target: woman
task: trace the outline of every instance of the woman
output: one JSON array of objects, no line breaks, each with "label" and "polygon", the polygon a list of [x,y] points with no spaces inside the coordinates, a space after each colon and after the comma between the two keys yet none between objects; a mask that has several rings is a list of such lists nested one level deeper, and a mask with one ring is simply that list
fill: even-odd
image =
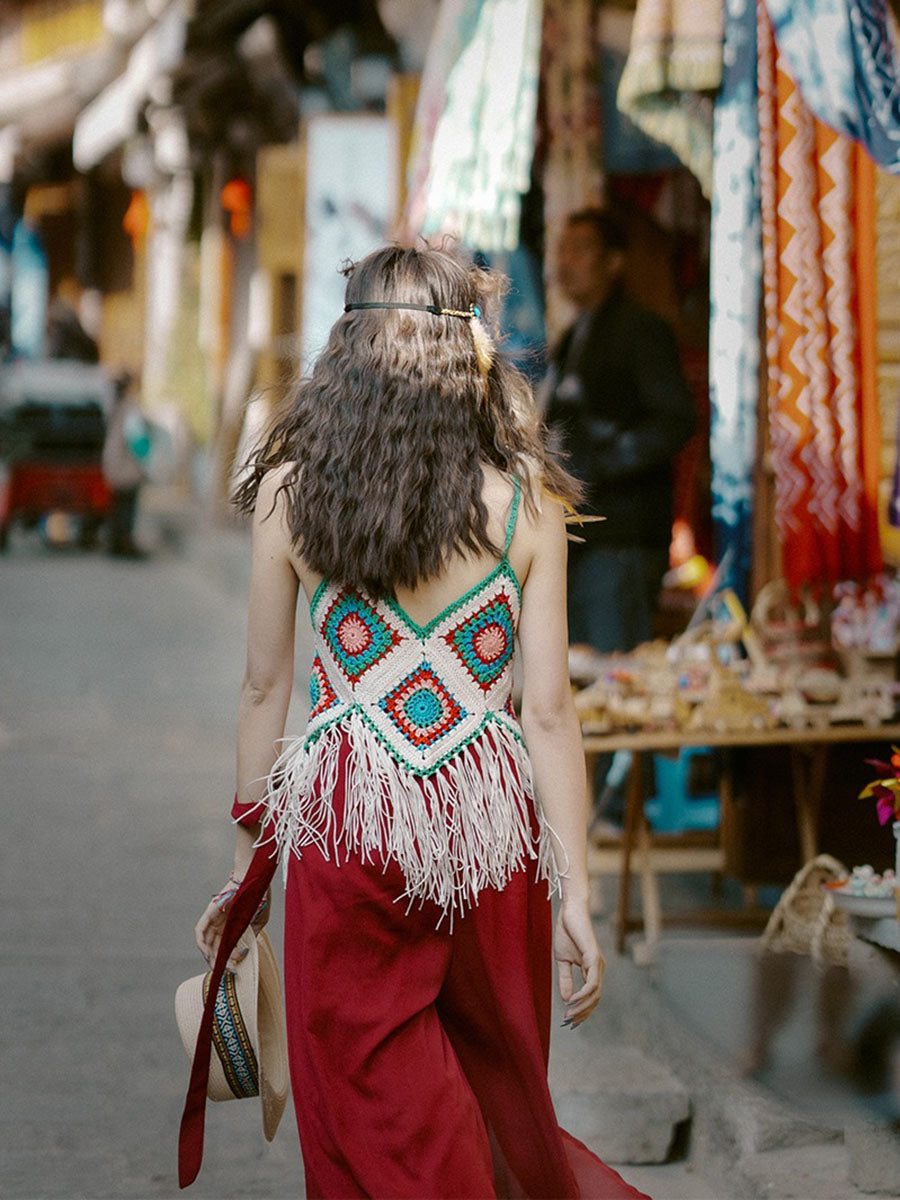
[{"label": "woman", "polygon": [[[640,1196],[557,1125],[546,1084],[552,952],[568,1025],[581,1025],[599,1002],[603,962],[589,917],[584,763],[567,672],[564,502],[576,499],[576,485],[546,453],[526,382],[495,354],[480,313],[497,300],[498,282],[445,250],[387,248],[348,269],[345,311],[288,413],[268,437],[237,495],[241,509],[255,512],[248,657],[239,715],[234,875],[195,927],[198,945],[210,962],[218,954],[228,911],[234,910],[220,964],[264,887],[253,845],[273,840],[286,863],[285,984],[292,1080],[309,1197]],[[308,729],[275,759],[291,695],[295,607],[300,587],[309,601],[316,646]],[[510,701],[514,637],[518,634],[524,682],[520,726]],[[548,883],[563,895],[552,939]]]}]

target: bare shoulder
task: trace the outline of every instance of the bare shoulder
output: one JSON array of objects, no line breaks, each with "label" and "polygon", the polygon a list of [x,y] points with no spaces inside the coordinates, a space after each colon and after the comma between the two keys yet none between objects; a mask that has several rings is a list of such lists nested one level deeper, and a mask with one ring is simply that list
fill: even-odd
[{"label": "bare shoulder", "polygon": [[530,500],[522,505],[520,523],[535,550],[555,546],[566,540],[566,529],[565,512],[561,500],[546,490],[541,484],[537,484],[530,493]]},{"label": "bare shoulder", "polygon": [[257,495],[257,510],[264,506],[271,508],[274,504],[283,502],[283,494],[281,490],[295,471],[296,463],[286,462],[269,469],[261,479]]},{"label": "bare shoulder", "polygon": [[267,471],[261,480],[258,489],[254,514],[254,525],[265,524],[286,528],[286,504],[285,485],[291,486],[295,464],[289,462],[281,464]]},{"label": "bare shoulder", "polygon": [[262,529],[260,540],[261,546],[264,541],[270,552],[289,561],[294,574],[298,577],[307,595],[311,597],[322,578],[307,564],[298,551],[288,518],[286,489],[296,487],[302,468],[293,462],[287,462],[270,469],[260,482],[254,519],[257,530]]},{"label": "bare shoulder", "polygon": [[[537,474],[530,474],[519,481],[520,498],[517,521],[517,535],[522,539],[527,538],[531,541],[557,533],[564,525],[564,513],[562,502],[547,491]],[[508,477],[496,472],[506,485],[506,508],[508,512],[509,496],[514,487]]]},{"label": "bare shoulder", "polygon": [[[510,475],[491,465],[484,465],[483,470],[484,480],[483,499],[492,517],[500,518],[505,524],[514,497],[518,488],[520,502],[519,504],[517,525],[540,514],[546,495],[538,478],[531,476],[514,481]],[[531,515],[526,518],[526,512]]]},{"label": "bare shoulder", "polygon": [[514,486],[509,476],[493,465],[485,464],[482,469],[484,480],[482,495],[483,499],[491,514],[505,514],[508,510],[514,491]]},{"label": "bare shoulder", "polygon": [[259,484],[253,518],[254,542],[268,553],[289,557],[291,553],[291,543],[284,485],[290,481],[293,463],[284,463],[266,472]]},{"label": "bare shoulder", "polygon": [[[562,503],[545,490],[539,478],[534,474],[519,480],[519,502],[513,539],[510,549],[510,558],[520,582],[524,583],[538,557],[544,557],[565,544],[565,524]],[[493,467],[485,467],[484,501],[490,513],[494,531],[498,539],[502,540],[516,488],[515,483],[508,475]]]}]

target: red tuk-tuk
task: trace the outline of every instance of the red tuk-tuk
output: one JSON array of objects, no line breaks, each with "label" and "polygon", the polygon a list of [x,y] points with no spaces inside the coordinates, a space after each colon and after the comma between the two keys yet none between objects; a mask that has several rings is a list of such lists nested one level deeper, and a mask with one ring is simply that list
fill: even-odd
[{"label": "red tuk-tuk", "polygon": [[36,527],[52,514],[61,513],[73,519],[83,545],[92,542],[109,509],[111,496],[102,472],[101,459],[107,420],[114,398],[113,381],[103,367],[78,361],[49,360],[33,362],[22,361],[0,368],[0,551],[7,550],[10,528],[17,522],[26,527]]}]

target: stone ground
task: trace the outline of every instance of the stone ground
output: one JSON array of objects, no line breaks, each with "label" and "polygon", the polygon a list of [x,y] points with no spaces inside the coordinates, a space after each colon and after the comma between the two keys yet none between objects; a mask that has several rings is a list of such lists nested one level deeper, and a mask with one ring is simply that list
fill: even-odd
[{"label": "stone ground", "polygon": [[[0,1102],[0,1194],[8,1200],[176,1197],[175,1141],[188,1068],[172,1016],[175,987],[203,966],[190,937],[194,920],[230,865],[231,829],[225,815],[233,788],[233,729],[242,664],[248,542],[244,531],[214,528],[173,508],[151,506],[141,531],[154,552],[146,562],[116,562],[98,554],[48,550],[35,535],[14,534],[9,555],[0,562],[0,626],[4,666],[0,708],[0,772],[5,800],[5,835],[0,846],[4,978],[3,1093]],[[266,1145],[247,1105],[210,1105],[205,1160],[193,1197],[296,1197],[302,1186],[294,1116],[287,1112],[275,1143]],[[647,975],[608,950],[607,1001],[584,1030],[555,1032],[550,1077],[557,1090],[565,1088],[569,1062],[616,1044],[629,1024],[644,1022],[632,1039],[664,1064],[676,1061],[681,1040],[676,1022],[665,1034]],[[659,1200],[720,1200],[779,1191],[730,1182],[727,1169],[712,1174],[693,1152],[688,1159],[652,1167],[622,1167],[622,1174]],[[739,1109],[741,1092],[725,1068],[720,1085]],[[309,660],[309,645],[298,648],[298,676]],[[270,930],[277,946],[281,932],[277,910]],[[302,687],[292,726],[303,719]]]}]

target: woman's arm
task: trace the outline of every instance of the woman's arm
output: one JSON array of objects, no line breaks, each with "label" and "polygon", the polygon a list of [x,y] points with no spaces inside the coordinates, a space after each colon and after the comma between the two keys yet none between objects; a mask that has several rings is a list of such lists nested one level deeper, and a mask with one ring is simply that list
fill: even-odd
[{"label": "woman's arm", "polygon": [[[283,735],[293,680],[294,642],[298,579],[290,558],[290,543],[284,523],[281,497],[276,497],[281,471],[268,473],[260,487],[253,522],[252,561],[248,617],[247,657],[240,697],[237,738],[237,798],[244,803],[260,800],[265,792],[266,780],[277,755],[276,743]],[[216,951],[225,914],[214,903],[208,906],[194,932],[201,950],[210,960]],[[259,825],[248,827],[237,825],[233,877],[240,880],[248,868],[259,831]]]},{"label": "woman's arm", "polygon": [[[566,534],[562,508],[545,496],[542,511],[533,529],[534,553],[524,587],[519,636],[523,672],[522,727],[532,762],[537,793],[545,818],[554,831],[554,851],[562,881],[562,899],[554,942],[562,997],[566,1002],[566,1019],[577,1025],[587,1017],[600,999],[603,962],[590,919],[586,843],[588,809],[585,766],[580,725],[573,703],[568,670],[568,641],[566,611]],[[580,967],[584,983],[576,992],[572,966]]]},{"label": "woman's arm", "polygon": [[[290,558],[290,544],[283,520],[283,498],[276,495],[282,471],[270,472],[261,483],[254,515],[251,578],[248,611],[247,655],[238,711],[236,794],[241,803],[253,803],[265,795],[266,779],[277,756],[276,743],[283,735],[293,682],[294,644],[298,580]],[[235,859],[235,874],[242,877],[250,861],[256,831],[239,828]]]}]

